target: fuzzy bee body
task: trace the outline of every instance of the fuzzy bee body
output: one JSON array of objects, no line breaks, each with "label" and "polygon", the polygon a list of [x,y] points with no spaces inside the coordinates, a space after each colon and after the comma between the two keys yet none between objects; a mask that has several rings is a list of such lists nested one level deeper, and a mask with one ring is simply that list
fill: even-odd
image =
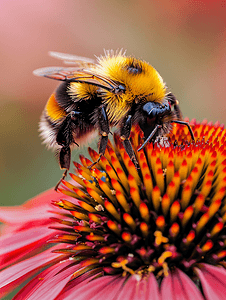
[{"label": "fuzzy bee body", "polygon": [[181,121],[182,117],[178,102],[174,96],[168,90],[162,78],[159,74],[151,65],[144,61],[131,57],[126,56],[122,51],[114,53],[111,51],[106,51],[104,56],[99,57],[96,62],[92,60],[70,55],[52,52],[51,55],[74,64],[74,67],[67,68],[59,67],[52,67],[39,69],[33,72],[36,75],[62,81],[56,91],[52,94],[48,100],[40,122],[40,129],[42,138],[47,145],[58,150],[60,168],[69,170],[71,154],[71,148],[75,145],[81,144],[94,133],[98,131],[100,135],[99,152],[100,156],[104,155],[111,127],[115,126],[119,128],[121,138],[126,150],[132,161],[136,164],[136,158],[129,140],[131,126],[135,124],[139,125],[143,131],[145,141],[138,151],[142,149],[148,142],[166,134],[170,131],[172,122],[178,122],[187,125],[193,138],[193,134],[187,123]]}]

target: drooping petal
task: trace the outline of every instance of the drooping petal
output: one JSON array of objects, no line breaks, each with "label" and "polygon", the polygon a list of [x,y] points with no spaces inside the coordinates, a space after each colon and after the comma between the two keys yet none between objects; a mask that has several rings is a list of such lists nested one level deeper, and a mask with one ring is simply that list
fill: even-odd
[{"label": "drooping petal", "polygon": [[159,290],[157,282],[154,275],[150,274],[147,278],[140,279],[138,275],[132,275],[121,289],[121,291],[116,299],[118,300],[122,299],[127,300],[140,300],[140,299],[144,300],[148,300],[150,299],[155,300],[159,300],[161,299]]},{"label": "drooping petal", "polygon": [[[51,205],[52,201],[58,201],[62,198],[62,194],[55,191],[55,190],[51,189],[29,200],[20,206],[6,207],[0,207],[0,221],[6,224],[10,224],[12,231],[13,226],[16,226],[17,232],[21,226],[23,229],[25,225],[29,223],[33,226],[40,226],[50,222],[49,218],[53,216],[52,211],[61,211],[55,206]],[[72,200],[70,196],[64,195],[63,198]],[[74,202],[78,202],[75,199]]]},{"label": "drooping petal", "polygon": [[[89,281],[90,279],[84,281],[77,285],[76,286],[60,296],[57,300],[82,300],[87,299],[92,300],[96,299],[101,300],[106,300],[117,299],[119,298],[114,298],[120,289],[125,279],[121,277],[115,276],[105,276]],[[105,293],[103,292],[106,291]]]},{"label": "drooping petal", "polygon": [[[168,276],[164,278],[161,287],[161,295],[163,300],[193,300],[191,299],[200,300],[204,300],[204,299],[201,293],[195,285],[191,280],[185,273],[178,269],[174,270],[176,271],[171,272]],[[213,297],[212,300],[214,299]]]},{"label": "drooping petal", "polygon": [[11,235],[4,237],[0,238],[0,244],[5,246],[0,248],[0,264],[2,269],[7,265],[9,265],[18,260],[22,257],[26,257],[27,254],[31,255],[33,249],[36,253],[38,248],[43,246],[43,244],[53,236],[57,233],[49,230],[45,227],[41,227],[37,228],[33,227],[19,232],[15,232],[12,239]]},{"label": "drooping petal", "polygon": [[80,267],[77,265],[73,265],[73,260],[65,260],[56,265],[55,265],[39,274],[22,289],[13,299],[16,300],[26,299],[27,300],[34,300],[38,299],[47,300],[54,299],[58,296],[65,286],[69,281],[73,275],[73,273]]},{"label": "drooping petal", "polygon": [[61,245],[57,245],[57,246],[47,250],[31,258],[27,259],[12,266],[0,272],[0,287],[1,293],[4,293],[5,291],[9,292],[12,288],[14,288],[20,284],[22,279],[24,281],[26,278],[30,276],[38,270],[38,269],[48,265],[52,263],[55,263],[63,259],[61,254],[56,253],[52,253],[53,248],[54,249],[59,249]]},{"label": "drooping petal", "polygon": [[226,269],[209,265],[207,264],[202,264],[201,268],[196,268],[195,270],[197,273],[201,281],[202,286],[205,297],[205,299],[210,300],[221,300],[226,299]]}]

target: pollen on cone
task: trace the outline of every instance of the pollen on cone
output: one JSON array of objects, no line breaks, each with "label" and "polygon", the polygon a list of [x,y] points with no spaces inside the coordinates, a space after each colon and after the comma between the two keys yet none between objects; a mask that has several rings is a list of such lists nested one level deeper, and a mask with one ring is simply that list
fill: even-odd
[{"label": "pollen on cone", "polygon": [[206,198],[208,196],[211,190],[212,186],[212,180],[209,180],[207,181],[206,182],[202,187],[201,192]]},{"label": "pollen on cone", "polygon": [[180,205],[179,201],[175,201],[171,206],[170,211],[170,218],[171,222],[174,222],[177,218],[178,214],[180,211]]},{"label": "pollen on cone", "polygon": [[100,218],[95,214],[91,213],[88,214],[89,219],[96,223],[101,224],[102,222]]},{"label": "pollen on cone", "polygon": [[61,183],[66,187],[69,189],[73,190],[75,187],[75,186],[68,182],[64,180],[61,180]]},{"label": "pollen on cone", "polygon": [[167,172],[166,170],[166,179],[167,185],[172,181],[174,174],[175,170],[174,168],[174,164],[172,160],[170,160],[166,168]]},{"label": "pollen on cone", "polygon": [[90,174],[87,174],[89,173],[83,170],[84,169],[77,168],[77,172],[81,175],[79,176],[83,176],[81,177],[84,178],[84,179],[92,181],[94,179],[89,175],[91,174],[89,171]]},{"label": "pollen on cone", "polygon": [[164,191],[164,176],[163,171],[160,167],[158,170],[157,168],[156,177],[156,181],[159,188],[161,192],[162,195]]},{"label": "pollen on cone", "polygon": [[179,172],[181,180],[182,181],[187,177],[188,169],[188,165],[186,160],[184,159],[181,164],[180,169],[179,167]]},{"label": "pollen on cone", "polygon": [[122,236],[122,238],[124,241],[129,243],[129,241],[130,243],[132,239],[132,235],[128,232],[123,232],[121,236]]},{"label": "pollen on cone", "polygon": [[120,215],[119,215],[114,206],[112,203],[106,200],[105,199],[104,205],[109,213],[119,222],[121,221]]},{"label": "pollen on cone", "polygon": [[92,189],[97,193],[102,196],[103,194],[102,190],[100,189],[99,188],[96,184],[96,183],[93,179],[92,181],[86,180],[85,179],[83,180],[86,186],[86,188],[90,188]]},{"label": "pollen on cone", "polygon": [[139,209],[141,216],[144,221],[148,223],[149,221],[150,216],[149,214],[149,210],[147,206],[144,202],[142,202],[139,207]]},{"label": "pollen on cone", "polygon": [[130,212],[130,208],[128,203],[124,195],[125,194],[120,193],[122,192],[117,190],[116,193],[116,197],[119,203],[123,208],[125,212],[129,213]]},{"label": "pollen on cone", "polygon": [[190,186],[188,185],[187,185],[183,188],[182,192],[181,201],[181,206],[183,210],[187,207],[190,201],[192,193],[192,190]]},{"label": "pollen on cone", "polygon": [[106,246],[107,247],[103,247],[99,249],[99,253],[103,254],[114,253],[115,252],[115,248],[110,247]]},{"label": "pollen on cone", "polygon": [[156,225],[158,228],[159,229],[162,231],[164,230],[165,224],[165,220],[164,216],[159,216],[156,221]]},{"label": "pollen on cone", "polygon": [[149,233],[148,229],[148,225],[144,222],[141,222],[140,227],[141,232],[143,236],[143,237],[147,237]]},{"label": "pollen on cone", "polygon": [[78,219],[83,220],[89,221],[89,217],[87,215],[80,213],[76,211],[72,211],[71,213],[74,217]]},{"label": "pollen on cone", "polygon": [[196,199],[193,205],[194,209],[194,216],[195,216],[199,213],[203,206],[205,201],[205,198],[203,194],[202,196],[201,192],[196,198]]},{"label": "pollen on cone", "polygon": [[200,233],[200,232],[207,223],[208,222],[210,218],[209,219],[209,215],[210,214],[207,213],[203,214],[198,223],[196,228],[196,232],[197,234]]},{"label": "pollen on cone", "polygon": [[114,195],[113,196],[112,192],[109,187],[105,182],[100,179],[99,178],[98,182],[101,189],[114,204],[118,203],[117,202]]},{"label": "pollen on cone", "polygon": [[93,163],[83,155],[79,155],[80,160],[82,164],[86,169],[88,167]]},{"label": "pollen on cone", "polygon": [[69,173],[70,177],[76,182],[82,186],[85,187],[85,185],[82,179],[78,176],[72,173]]},{"label": "pollen on cone", "polygon": [[185,239],[185,245],[187,246],[194,240],[195,236],[195,231],[193,230],[191,230],[188,234],[186,238]]},{"label": "pollen on cone", "polygon": [[161,193],[159,187],[157,186],[155,186],[152,192],[152,200],[155,211],[159,211],[158,210],[160,206],[161,197]]},{"label": "pollen on cone", "polygon": [[220,222],[216,224],[213,228],[210,233],[211,235],[211,237],[213,237],[219,233],[223,228],[224,227],[224,223],[222,222]]},{"label": "pollen on cone", "polygon": [[124,221],[128,224],[133,231],[135,231],[136,227],[136,224],[133,218],[132,218],[130,214],[126,213],[124,213],[123,216]]},{"label": "pollen on cone", "polygon": [[226,187],[221,188],[218,192],[216,192],[212,199],[212,202],[214,202],[218,199],[223,199],[224,195],[225,197],[226,191]]},{"label": "pollen on cone", "polygon": [[89,234],[91,235],[87,235],[86,238],[87,240],[92,241],[104,241],[104,237],[99,235]]},{"label": "pollen on cone", "polygon": [[182,221],[182,225],[184,228],[189,221],[193,214],[193,208],[194,207],[190,206],[188,207],[187,207],[183,215]]},{"label": "pollen on cone", "polygon": [[121,185],[116,179],[112,178],[111,181],[112,187],[113,185],[114,190],[119,191],[124,195],[124,191]]},{"label": "pollen on cone", "polygon": [[120,235],[120,230],[116,222],[112,221],[113,220],[108,220],[107,225],[109,228],[111,230],[117,234],[118,235]]},{"label": "pollen on cone", "polygon": [[201,250],[204,252],[206,252],[210,250],[213,246],[213,242],[210,240],[209,240],[202,246]]},{"label": "pollen on cone", "polygon": [[168,195],[166,194],[164,194],[163,198],[162,196],[162,201],[161,203],[162,209],[164,216],[166,216],[169,210],[170,204],[170,199]]},{"label": "pollen on cone", "polygon": [[143,176],[143,180],[145,188],[146,195],[149,201],[151,199],[151,195],[153,188],[153,182],[151,177],[152,176],[146,173],[144,177]]},{"label": "pollen on cone", "polygon": [[128,193],[129,191],[129,186],[127,177],[125,173],[121,168],[117,168],[117,169],[116,171],[119,178],[119,179],[126,190]]},{"label": "pollen on cone", "polygon": [[106,171],[109,177],[109,178],[113,179],[118,180],[118,179],[117,175],[112,167],[108,164],[106,164]]},{"label": "pollen on cone", "polygon": [[99,204],[104,205],[104,201],[98,193],[91,188],[87,188],[87,191],[91,197],[95,199]]},{"label": "pollen on cone", "polygon": [[139,209],[140,203],[141,203],[140,194],[138,190],[136,188],[132,187],[130,189],[130,194],[133,201],[137,208]]},{"label": "pollen on cone", "polygon": [[112,155],[111,158],[111,163],[115,170],[117,170],[118,169],[122,171],[120,172],[124,172],[122,168],[120,163],[119,162],[119,161],[116,157]]},{"label": "pollen on cone", "polygon": [[81,207],[89,212],[95,212],[95,209],[90,205],[82,201],[79,201],[79,203]]},{"label": "pollen on cone", "polygon": [[180,227],[178,223],[173,223],[169,230],[169,232],[172,237],[176,237],[178,234],[180,230]]},{"label": "pollen on cone", "polygon": [[209,207],[209,212],[208,210],[210,218],[214,215],[215,215],[217,211],[218,211],[220,207],[222,202],[221,199],[219,199],[217,200],[212,203],[211,204]]}]

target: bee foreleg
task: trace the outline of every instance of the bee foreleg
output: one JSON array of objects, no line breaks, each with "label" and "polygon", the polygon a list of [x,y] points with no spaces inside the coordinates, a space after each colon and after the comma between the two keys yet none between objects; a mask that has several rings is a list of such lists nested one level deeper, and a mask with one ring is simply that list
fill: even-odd
[{"label": "bee foreleg", "polygon": [[89,166],[89,168],[91,168],[97,163],[98,163],[102,155],[104,155],[107,146],[108,140],[108,134],[110,133],[108,117],[106,111],[105,107],[103,104],[97,111],[97,125],[99,129],[99,131],[101,135],[99,143],[99,157],[94,163]]},{"label": "bee foreleg", "polygon": [[139,151],[143,149],[146,145],[153,137],[159,128],[163,127],[162,126],[157,124],[150,134],[149,135],[144,142],[137,151]]},{"label": "bee foreleg", "polygon": [[122,141],[124,147],[131,160],[135,165],[137,168],[138,164],[138,163],[133,149],[131,143],[129,139],[131,131],[132,123],[132,116],[130,115],[128,115],[123,123],[123,124],[121,128],[120,137]]}]

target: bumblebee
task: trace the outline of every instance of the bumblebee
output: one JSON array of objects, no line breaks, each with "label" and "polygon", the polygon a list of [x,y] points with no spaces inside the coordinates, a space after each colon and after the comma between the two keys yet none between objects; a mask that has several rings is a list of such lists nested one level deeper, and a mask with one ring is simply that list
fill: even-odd
[{"label": "bumblebee", "polygon": [[65,170],[62,178],[65,177],[70,167],[71,153],[71,147],[84,143],[96,131],[100,133],[99,150],[99,159],[105,152],[111,127],[116,126],[119,130],[120,136],[126,151],[133,162],[137,164],[136,157],[129,139],[132,125],[138,124],[144,133],[144,141],[138,150],[139,151],[150,141],[154,141],[158,138],[169,133],[172,127],[172,122],[187,125],[193,140],[194,138],[191,128],[187,123],[182,121],[182,116],[179,104],[174,95],[168,91],[167,87],[159,73],[147,62],[125,54],[122,50],[114,52],[110,50],[105,52],[104,56],[97,57],[97,61],[77,56],[54,52],[50,52],[50,55],[73,65],[72,67],[52,67],[42,68],[34,71],[35,75],[63,81],[48,100],[41,117],[40,126],[41,136],[48,147],[57,149],[60,167]]}]

